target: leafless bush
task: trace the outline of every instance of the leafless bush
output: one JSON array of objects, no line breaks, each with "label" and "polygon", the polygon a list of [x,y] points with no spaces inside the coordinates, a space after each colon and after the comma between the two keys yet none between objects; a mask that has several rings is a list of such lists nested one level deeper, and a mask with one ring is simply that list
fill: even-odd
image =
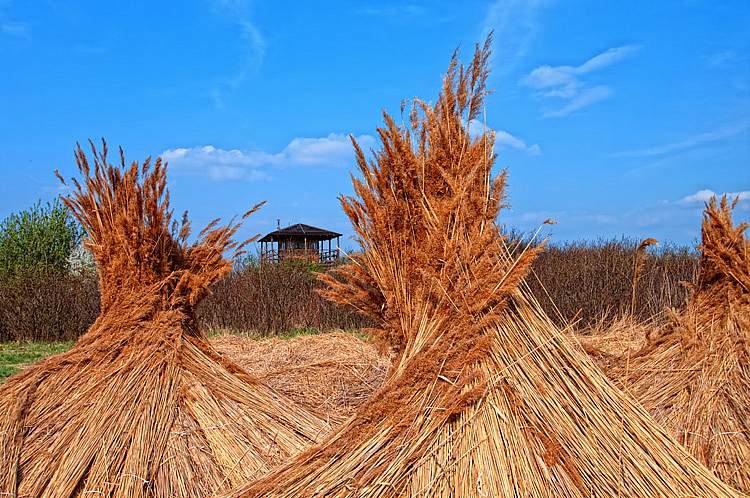
[{"label": "leafless bush", "polygon": [[[212,294],[199,305],[196,313],[203,329],[228,329],[264,336],[287,333],[296,329],[330,330],[338,328],[346,330],[370,327],[372,322],[363,316],[334,305],[319,296],[315,290],[321,286],[312,268],[305,263],[291,261],[277,265],[253,262],[239,265],[237,269],[212,287]],[[580,327],[588,327],[607,319],[613,320],[630,311],[636,242],[632,239],[599,240],[548,246],[533,263],[533,272],[527,279],[534,293],[549,315],[560,324],[577,320]],[[50,272],[28,272],[0,279],[0,341],[25,340],[70,340],[85,332],[99,314],[98,286],[95,278]],[[697,253],[685,247],[667,246],[647,254],[636,287],[635,316],[640,320],[651,318],[665,309],[681,307],[690,292],[680,281],[695,283],[698,264]]]},{"label": "leafless bush", "polygon": [[[548,246],[533,264],[533,272],[528,281],[535,295],[539,299],[548,315],[560,324],[568,323],[575,320],[584,328],[609,319],[614,320],[630,312],[633,290],[635,253],[639,241],[623,238],[618,239],[577,242]],[[635,291],[634,319],[647,320],[661,313],[668,308],[680,308],[691,293],[689,288],[679,282],[694,283],[697,276],[698,256],[696,252],[685,247],[667,246],[649,252],[642,261]]]},{"label": "leafless bush", "polygon": [[95,279],[61,272],[51,269],[29,269],[9,275],[0,276],[0,341],[53,340],[72,340],[84,333],[99,315],[99,299],[98,286]]},{"label": "leafless bush", "polygon": [[315,267],[299,260],[288,260],[278,264],[254,263],[243,265],[212,287],[212,294],[197,308],[198,320],[205,329],[228,329],[263,336],[285,333],[297,329],[329,330],[339,328],[347,330],[370,326],[366,318],[327,302],[316,291],[321,285],[314,271]]}]

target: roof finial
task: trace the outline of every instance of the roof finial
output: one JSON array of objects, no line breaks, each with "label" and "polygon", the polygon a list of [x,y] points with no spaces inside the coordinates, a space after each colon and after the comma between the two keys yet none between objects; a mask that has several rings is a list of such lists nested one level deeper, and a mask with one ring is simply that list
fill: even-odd
[{"label": "roof finial", "polygon": [[280,219],[277,219],[277,230],[280,230]]}]

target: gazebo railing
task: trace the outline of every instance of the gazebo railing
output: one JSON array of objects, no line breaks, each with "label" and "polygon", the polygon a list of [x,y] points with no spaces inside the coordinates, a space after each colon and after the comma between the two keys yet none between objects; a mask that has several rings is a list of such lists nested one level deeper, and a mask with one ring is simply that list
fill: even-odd
[{"label": "gazebo railing", "polygon": [[332,265],[339,258],[339,253],[338,249],[329,250],[299,249],[287,249],[277,250],[272,248],[268,250],[262,251],[260,255],[261,261],[275,263],[289,258],[300,259],[312,263],[316,263],[328,266]]}]

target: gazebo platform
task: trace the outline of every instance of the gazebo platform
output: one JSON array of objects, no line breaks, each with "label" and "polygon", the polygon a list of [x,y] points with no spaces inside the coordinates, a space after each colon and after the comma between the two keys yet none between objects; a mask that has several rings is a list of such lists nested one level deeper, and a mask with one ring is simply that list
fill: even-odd
[{"label": "gazebo platform", "polygon": [[[284,228],[280,228],[266,235],[258,241],[261,245],[260,258],[262,262],[277,262],[290,258],[301,259],[309,262],[330,266],[339,258],[339,239],[342,234],[303,224],[297,224]],[[336,239],[336,244],[332,247],[332,239]],[[326,250],[324,242],[328,242]]]}]

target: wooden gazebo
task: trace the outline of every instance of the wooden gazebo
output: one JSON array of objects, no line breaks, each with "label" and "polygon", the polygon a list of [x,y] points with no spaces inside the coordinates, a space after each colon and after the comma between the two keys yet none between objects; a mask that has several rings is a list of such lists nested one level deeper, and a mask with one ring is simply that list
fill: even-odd
[{"label": "wooden gazebo", "polygon": [[[261,261],[276,262],[289,258],[295,258],[330,266],[339,256],[339,238],[342,234],[302,224],[296,224],[285,228],[280,228],[266,235],[259,240],[261,247],[260,255]],[[331,240],[336,239],[336,243],[333,248]],[[324,242],[328,242],[326,250]]]}]

